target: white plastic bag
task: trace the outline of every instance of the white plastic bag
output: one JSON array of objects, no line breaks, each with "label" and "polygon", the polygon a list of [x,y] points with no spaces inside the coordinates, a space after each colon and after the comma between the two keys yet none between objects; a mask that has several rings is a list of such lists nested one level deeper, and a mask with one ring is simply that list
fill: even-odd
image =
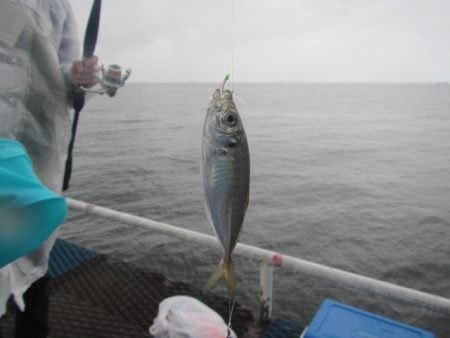
[{"label": "white plastic bag", "polygon": [[[163,300],[159,305],[158,314],[149,330],[150,334],[157,338],[227,338],[227,326],[221,316],[201,302],[194,298],[186,296],[174,296]],[[231,332],[231,337],[237,338],[234,332]]]}]

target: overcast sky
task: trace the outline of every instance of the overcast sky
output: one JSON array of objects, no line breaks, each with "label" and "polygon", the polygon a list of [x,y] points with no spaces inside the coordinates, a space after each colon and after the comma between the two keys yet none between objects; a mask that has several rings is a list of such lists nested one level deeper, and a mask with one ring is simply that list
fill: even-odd
[{"label": "overcast sky", "polygon": [[[104,64],[117,63],[126,68],[130,67],[134,71],[129,81],[138,82],[218,82],[231,70],[235,82],[433,82],[450,81],[450,0],[189,0],[104,0],[96,53]],[[80,38],[84,35],[85,25],[93,0],[70,0],[78,21]]]}]

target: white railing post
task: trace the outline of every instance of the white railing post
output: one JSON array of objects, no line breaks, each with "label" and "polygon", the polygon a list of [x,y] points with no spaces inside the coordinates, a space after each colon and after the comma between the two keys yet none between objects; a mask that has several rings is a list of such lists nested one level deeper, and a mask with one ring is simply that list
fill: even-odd
[{"label": "white railing post", "polygon": [[270,321],[272,314],[272,301],[273,279],[273,265],[265,262],[261,260],[260,267],[260,321],[265,322]]}]

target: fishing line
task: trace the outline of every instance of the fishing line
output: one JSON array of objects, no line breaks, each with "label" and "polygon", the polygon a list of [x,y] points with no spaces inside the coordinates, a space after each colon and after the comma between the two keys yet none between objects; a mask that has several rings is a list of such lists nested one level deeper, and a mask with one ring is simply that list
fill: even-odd
[{"label": "fishing line", "polygon": [[[234,0],[230,0],[231,2],[231,34],[230,38],[231,48],[231,64],[230,68],[231,82],[230,80],[231,91],[234,92],[234,27],[235,23],[234,12]],[[231,298],[233,299],[229,299],[229,305],[227,331],[227,338],[232,338],[231,331],[231,323],[234,309],[235,305],[235,297]],[[227,76],[225,81],[224,79],[224,85],[227,78]]]},{"label": "fishing line", "polygon": [[227,329],[227,338],[232,338],[231,333],[231,325],[232,315],[234,310],[235,302],[235,297],[231,298],[233,299],[229,299],[229,315]]},{"label": "fishing line", "polygon": [[231,77],[231,89],[233,93],[234,91],[234,20],[234,0],[231,0],[231,36],[230,40],[231,44],[231,67],[230,71]]},{"label": "fishing line", "polygon": [[[234,26],[235,22],[234,13],[234,0],[231,0],[231,35],[230,39],[231,47],[231,65],[230,69],[231,81],[230,86],[231,84],[231,90],[234,94]],[[235,303],[235,297],[231,298],[233,299],[229,299],[229,305],[227,331],[227,338],[232,338],[231,333],[231,324]]]}]

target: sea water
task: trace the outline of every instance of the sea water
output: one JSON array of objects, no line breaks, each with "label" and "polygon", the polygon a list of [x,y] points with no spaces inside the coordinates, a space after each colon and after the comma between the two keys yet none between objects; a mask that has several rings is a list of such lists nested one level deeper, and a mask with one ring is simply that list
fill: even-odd
[{"label": "sea water", "polygon": [[[246,130],[251,155],[251,184],[250,201],[240,242],[256,246],[450,298],[450,86],[445,84],[281,84],[234,84],[235,100]],[[113,98],[95,97],[88,101],[82,113],[75,147],[73,176],[68,196],[211,235],[213,231],[205,217],[200,172],[202,125],[215,84],[129,84]],[[131,226],[73,212],[62,228],[62,237],[101,252],[202,288],[220,259],[220,252]],[[307,324],[323,300],[328,297],[434,331],[442,337],[450,336],[450,317],[417,306],[348,288],[283,269],[274,269],[273,317],[283,317]],[[236,256],[237,300],[258,312],[259,262]],[[225,296],[226,290],[220,286],[216,292]]]}]

